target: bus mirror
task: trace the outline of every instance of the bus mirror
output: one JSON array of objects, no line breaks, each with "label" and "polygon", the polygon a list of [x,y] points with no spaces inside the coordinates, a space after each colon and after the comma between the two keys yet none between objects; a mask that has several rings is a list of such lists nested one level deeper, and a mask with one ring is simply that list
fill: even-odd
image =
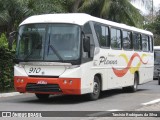
[{"label": "bus mirror", "polygon": [[84,52],[88,52],[89,54],[90,50],[90,37],[85,37],[83,41]]},{"label": "bus mirror", "polygon": [[13,42],[15,38],[16,34],[17,36],[17,31],[14,31],[9,34],[8,47],[11,51],[13,43]]}]

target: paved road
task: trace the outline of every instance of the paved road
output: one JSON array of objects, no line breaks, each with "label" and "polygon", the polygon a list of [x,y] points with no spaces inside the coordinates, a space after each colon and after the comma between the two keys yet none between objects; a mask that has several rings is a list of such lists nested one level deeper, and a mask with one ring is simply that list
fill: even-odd
[{"label": "paved road", "polygon": [[160,99],[160,86],[157,81],[153,81],[139,86],[139,90],[137,92],[133,93],[127,93],[120,89],[110,90],[103,92],[99,100],[95,101],[88,101],[82,96],[51,96],[49,100],[43,102],[38,100],[34,95],[35,94],[24,94],[16,96],[8,97],[1,97],[0,100],[0,111],[96,111],[125,110],[135,110],[145,106],[141,105],[143,104],[156,99]]}]

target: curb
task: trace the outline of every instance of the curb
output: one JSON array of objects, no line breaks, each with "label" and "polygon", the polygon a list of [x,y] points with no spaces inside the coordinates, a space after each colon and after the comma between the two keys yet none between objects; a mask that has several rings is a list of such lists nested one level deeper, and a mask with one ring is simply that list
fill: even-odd
[{"label": "curb", "polygon": [[12,96],[21,95],[21,93],[17,92],[12,92],[8,93],[0,93],[0,97],[8,97]]}]

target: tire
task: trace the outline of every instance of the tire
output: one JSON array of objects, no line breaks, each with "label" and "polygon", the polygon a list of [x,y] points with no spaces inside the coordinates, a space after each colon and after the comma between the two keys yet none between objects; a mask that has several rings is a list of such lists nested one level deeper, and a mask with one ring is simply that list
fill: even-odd
[{"label": "tire", "polygon": [[97,100],[99,98],[101,89],[101,86],[99,78],[96,76],[94,78],[93,93],[88,94],[88,96],[89,100],[94,101],[92,100]]},{"label": "tire", "polygon": [[138,88],[138,84],[139,78],[137,73],[135,73],[134,76],[134,84],[132,86],[124,87],[123,90],[129,92],[136,92]]},{"label": "tire", "polygon": [[49,98],[49,94],[35,94],[38,99],[41,100],[47,100]]},{"label": "tire", "polygon": [[160,85],[160,78],[158,78],[158,85]]}]

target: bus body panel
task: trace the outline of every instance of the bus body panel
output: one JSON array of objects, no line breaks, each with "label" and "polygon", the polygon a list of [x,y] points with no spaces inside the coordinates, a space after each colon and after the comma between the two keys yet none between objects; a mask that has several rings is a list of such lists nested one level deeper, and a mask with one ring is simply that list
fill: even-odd
[{"label": "bus body panel", "polygon": [[[138,72],[140,76],[139,80],[139,84],[140,84],[153,80],[153,57],[153,53],[141,53],[133,51],[118,50],[108,49],[101,49],[99,54],[94,57],[96,58],[92,61],[95,61],[95,63],[92,69],[93,69],[102,75],[102,90],[104,90],[121,87],[129,86],[133,85],[134,81],[134,73],[137,72]],[[116,70],[119,70],[120,74],[115,74],[113,68]],[[130,66],[127,66],[129,62],[131,62]],[[126,72],[125,74],[121,73],[122,72]],[[127,72],[125,70],[123,69],[127,69]],[[111,64],[108,63],[110,62]],[[144,65],[143,63],[144,61]],[[143,57],[144,56],[146,57]],[[117,64],[114,64],[115,63]]]}]

